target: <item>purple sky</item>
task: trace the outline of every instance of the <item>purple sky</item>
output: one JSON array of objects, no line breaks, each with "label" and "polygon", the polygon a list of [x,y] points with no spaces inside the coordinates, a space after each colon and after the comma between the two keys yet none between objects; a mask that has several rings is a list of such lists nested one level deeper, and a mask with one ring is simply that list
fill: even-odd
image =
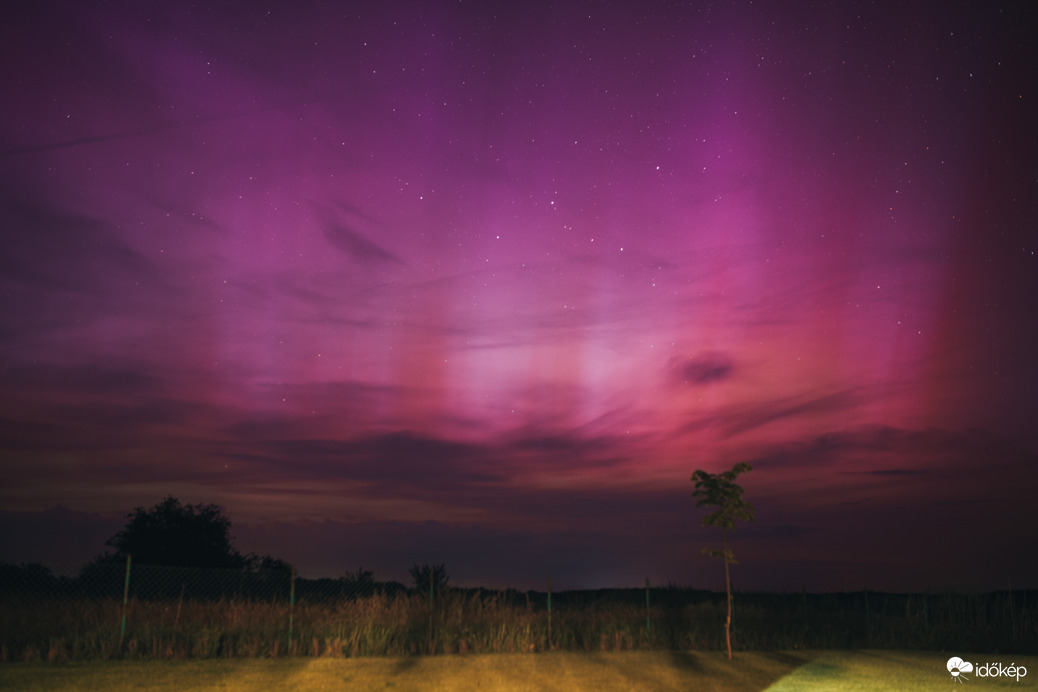
[{"label": "purple sky", "polygon": [[550,571],[556,589],[671,582],[720,589],[724,570],[698,552],[713,541],[691,499],[691,472],[749,461],[756,470],[741,479],[758,518],[735,534],[736,586],[760,589],[980,589],[1038,586],[1038,255],[1038,150],[1033,10],[996,2],[853,3],[639,2],[215,3],[23,3],[0,26],[0,411],[0,559],[76,565],[102,552],[128,511],[166,496],[225,507],[239,548],[296,562],[302,576],[338,576],[360,565],[403,582],[412,563],[444,563],[457,585],[540,587]]}]

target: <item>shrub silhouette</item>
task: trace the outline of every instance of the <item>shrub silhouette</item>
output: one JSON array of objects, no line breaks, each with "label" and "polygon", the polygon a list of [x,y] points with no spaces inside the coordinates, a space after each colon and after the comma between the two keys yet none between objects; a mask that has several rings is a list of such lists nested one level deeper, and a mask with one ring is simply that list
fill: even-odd
[{"label": "shrub silhouette", "polygon": [[430,586],[435,594],[443,593],[447,588],[449,580],[449,576],[443,564],[437,565],[419,565],[415,564],[410,568],[409,573],[414,581],[416,590],[420,593],[429,594]]}]

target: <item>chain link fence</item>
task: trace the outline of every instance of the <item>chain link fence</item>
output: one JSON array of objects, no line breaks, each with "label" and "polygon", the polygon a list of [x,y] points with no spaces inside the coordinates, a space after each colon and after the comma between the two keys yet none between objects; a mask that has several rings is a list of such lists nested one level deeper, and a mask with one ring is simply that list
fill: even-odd
[{"label": "chain link fence", "polygon": [[[55,575],[44,566],[0,564],[0,661],[62,661],[125,658],[188,658],[314,656],[390,656],[451,653],[534,652],[552,650],[613,651],[637,649],[724,650],[725,594],[670,585],[630,589],[552,592],[548,577],[545,592],[447,588],[445,580],[410,589],[397,582],[377,582],[365,570],[337,579],[303,579],[289,565],[274,569],[202,569],[140,565],[125,563],[93,562],[73,577]],[[735,600],[733,648],[765,650],[870,648],[982,650],[997,653],[1022,653],[1038,649],[1038,623],[1032,614],[1038,592],[1022,591],[981,594],[892,594],[866,591],[837,594],[737,593]]]},{"label": "chain link fence", "polygon": [[[168,658],[228,656],[275,656],[301,653],[301,637],[334,630],[341,638],[344,621],[357,621],[357,601],[377,598],[387,605],[398,598],[410,599],[409,591],[400,583],[378,583],[360,569],[354,577],[310,580],[298,578],[293,567],[222,569],[136,565],[128,558],[125,562],[99,561],[84,566],[75,577],[56,576],[45,566],[0,564],[0,660],[78,660],[98,658],[153,656]],[[296,625],[300,614],[308,626]],[[339,627],[329,628],[329,621],[336,621]]]}]

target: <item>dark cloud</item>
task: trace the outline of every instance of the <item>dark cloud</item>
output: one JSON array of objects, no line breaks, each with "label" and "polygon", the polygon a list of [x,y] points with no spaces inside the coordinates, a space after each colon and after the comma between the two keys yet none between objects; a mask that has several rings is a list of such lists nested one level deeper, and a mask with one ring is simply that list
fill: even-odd
[{"label": "dark cloud", "polygon": [[0,373],[0,385],[20,398],[20,405],[0,407],[10,419],[23,421],[26,425],[18,435],[24,439],[42,426],[61,426],[66,433],[58,436],[66,445],[106,439],[130,438],[140,433],[142,428],[157,425],[177,425],[213,417],[211,405],[177,394],[178,383],[163,376],[159,370],[144,363],[120,363],[106,357],[84,357],[73,363],[22,363]]},{"label": "dark cloud", "polygon": [[[373,262],[399,264],[404,264],[401,258],[373,240],[356,228],[356,224],[372,225],[374,221],[351,205],[339,204],[335,210],[315,204],[311,205],[321,222],[325,237],[332,246],[343,252],[363,266]],[[348,216],[351,220],[346,220],[342,216]]]},{"label": "dark cloud", "polygon": [[[323,481],[331,483],[361,483],[373,497],[431,497],[457,507],[466,506],[525,512],[531,504],[551,504],[568,515],[574,504],[566,493],[531,490],[525,479],[536,474],[585,471],[596,468],[606,472],[632,462],[615,440],[558,434],[554,436],[514,437],[494,443],[473,443],[421,436],[403,431],[342,440],[330,439],[291,439],[264,437],[261,425],[250,424],[244,428],[235,425],[236,432],[248,431],[253,439],[242,438],[236,450],[228,450],[227,455],[244,463],[236,472],[245,482],[262,482],[270,473],[298,481]],[[279,428],[268,426],[268,433]]]},{"label": "dark cloud", "polygon": [[722,423],[728,436],[734,436],[773,423],[792,418],[797,418],[832,413],[854,407],[861,403],[861,397],[854,391],[849,390],[813,397],[796,397],[742,407],[723,413],[716,418]]},{"label": "dark cloud", "polygon": [[325,231],[325,236],[333,246],[343,251],[360,263],[375,261],[398,263],[403,263],[399,257],[366,237],[360,232],[341,223],[326,223],[324,227]]},{"label": "dark cloud", "polygon": [[108,517],[85,511],[75,511],[59,505],[42,511],[30,512],[0,511],[0,560],[18,563],[41,562],[61,574],[75,574],[83,564],[104,552],[106,548],[105,543],[126,523],[122,518]]},{"label": "dark cloud", "polygon": [[29,201],[9,191],[0,195],[0,223],[4,230],[4,252],[0,258],[0,277],[6,282],[18,282],[30,288],[103,295],[113,279],[129,276],[143,279],[150,264],[110,228],[104,220],[77,212],[63,210],[53,204]]},{"label": "dark cloud", "polygon": [[[1038,481],[1031,469],[1038,468],[1038,455],[1008,438],[979,430],[955,432],[937,429],[915,430],[895,428],[890,426],[867,425],[777,445],[752,459],[754,467],[778,470],[812,469],[821,470],[827,468],[852,474],[886,475],[890,476],[923,474],[931,478],[938,476],[951,477],[957,474],[977,474],[992,459],[997,459],[1001,468],[1013,469],[1023,475],[1020,481],[1031,482]],[[913,461],[911,468],[902,464],[907,460]],[[1012,472],[1006,471],[1001,478],[1011,476]]]},{"label": "dark cloud", "polygon": [[[465,494],[474,488],[508,482],[503,473],[493,461],[493,454],[483,445],[420,436],[406,431],[364,435],[350,439],[310,438],[280,438],[277,433],[304,430],[307,423],[289,418],[265,423],[258,421],[230,426],[235,435],[231,444],[216,440],[210,442],[208,454],[219,457],[230,466],[240,488],[255,488],[260,493],[277,492],[268,488],[273,479],[291,481],[294,493],[358,493],[380,499],[415,498],[464,506],[470,501]],[[200,464],[198,471],[205,475],[206,467]]]},{"label": "dark cloud", "polygon": [[[747,432],[772,424],[792,419],[826,415],[848,410],[861,405],[863,398],[858,390],[846,390],[815,396],[806,395],[782,398],[753,404],[737,404],[697,417],[679,428],[678,433],[692,433],[711,428],[719,428],[726,437],[735,437]],[[820,444],[842,444],[841,438],[832,438],[827,434],[820,436]]]},{"label": "dark cloud", "polygon": [[339,522],[329,521],[297,526],[285,523],[236,526],[236,533],[244,550],[251,545],[274,545],[277,553],[297,563],[301,574],[339,575],[360,565],[373,570],[379,579],[393,579],[411,585],[407,570],[413,564],[444,563],[454,585],[545,590],[546,575],[550,574],[554,591],[594,587],[605,584],[634,586],[643,585],[647,576],[657,585],[684,579],[681,567],[648,567],[660,561],[657,551],[677,556],[687,552],[688,536],[673,533],[653,547],[646,544],[642,536],[634,532],[615,533],[613,524],[603,520],[597,530],[573,530],[563,521],[551,528],[477,523],[453,524],[442,522]]},{"label": "dark cloud", "polygon": [[112,398],[145,395],[154,395],[166,388],[166,382],[158,374],[142,365],[134,366],[102,358],[91,359],[83,359],[78,363],[63,364],[59,363],[26,365],[0,373],[0,381],[8,387],[26,393],[55,392],[71,393],[75,392]]},{"label": "dark cloud", "polygon": [[569,433],[557,432],[550,434],[539,428],[531,426],[509,435],[507,439],[500,443],[501,447],[508,455],[519,454],[523,455],[532,454],[543,460],[564,461],[568,464],[578,464],[598,458],[599,463],[613,457],[623,445],[620,441],[611,437],[589,436],[576,432]]},{"label": "dark cloud", "polygon": [[924,474],[927,472],[917,469],[913,469],[900,468],[896,469],[883,469],[859,472],[872,475],[893,476],[903,476]]},{"label": "dark cloud", "polygon": [[393,492],[399,492],[406,488],[436,489],[465,487],[473,482],[499,480],[499,475],[479,467],[483,452],[480,446],[419,436],[404,432],[364,437],[356,440],[273,440],[253,447],[268,449],[276,459],[288,462],[292,465],[280,472],[290,476],[363,481]]},{"label": "dark cloud", "polygon": [[51,421],[39,421],[29,420],[13,416],[0,418],[0,445],[6,450],[13,452],[22,452],[28,450],[47,450],[79,448],[79,442],[70,442],[68,438],[69,429],[67,425],[59,422]]},{"label": "dark cloud", "polygon": [[733,374],[734,364],[731,358],[722,353],[708,352],[686,360],[675,358],[670,361],[669,368],[675,381],[692,386],[699,386],[711,384],[729,379]]},{"label": "dark cloud", "polygon": [[[5,247],[0,256],[0,291],[5,297],[0,303],[0,347],[10,347],[10,353],[35,362],[42,345],[40,341],[67,330],[83,330],[124,318],[146,325],[155,315],[154,305],[149,302],[155,290],[168,288],[163,275],[150,259],[125,240],[114,226],[101,217],[66,208],[61,200],[47,201],[27,199],[9,190],[0,194],[0,227]],[[57,343],[65,343],[61,334]]]}]

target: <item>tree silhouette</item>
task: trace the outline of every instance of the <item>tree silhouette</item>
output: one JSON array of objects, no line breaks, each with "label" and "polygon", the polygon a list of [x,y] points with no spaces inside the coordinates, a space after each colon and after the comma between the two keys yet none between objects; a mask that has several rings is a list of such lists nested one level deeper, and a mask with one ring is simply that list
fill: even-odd
[{"label": "tree silhouette", "polygon": [[722,531],[722,550],[703,548],[703,553],[722,558],[724,563],[727,598],[727,615],[725,626],[728,659],[732,657],[731,643],[732,599],[730,572],[730,565],[738,564],[727,544],[728,532],[734,530],[736,520],[753,521],[755,508],[742,498],[743,488],[734,482],[741,473],[753,471],[749,463],[738,463],[731,470],[712,475],[704,470],[696,470],[690,479],[696,484],[692,495],[696,500],[696,507],[713,506],[718,508],[702,519],[702,525],[717,527]]},{"label": "tree silhouette", "polygon": [[342,578],[344,587],[349,593],[351,597],[368,596],[374,593],[376,585],[373,572],[362,567],[358,567],[355,572],[347,572]]},{"label": "tree silhouette", "polygon": [[254,553],[251,553],[244,558],[244,565],[250,572],[259,573],[267,572],[282,573],[291,573],[293,567],[291,563],[279,558],[275,558],[268,554],[260,556]]},{"label": "tree silhouette", "polygon": [[420,566],[416,564],[410,568],[409,573],[414,580],[416,589],[420,593],[428,593],[431,585],[436,594],[442,593],[447,587],[449,581],[449,577],[443,564],[433,566],[428,564]]},{"label": "tree silhouette", "polygon": [[116,555],[106,557],[113,560],[132,555],[135,564],[167,566],[237,568],[245,567],[251,561],[232,547],[230,532],[231,522],[217,505],[183,505],[175,498],[169,496],[150,509],[139,507],[126,515],[128,520],[126,527],[111,538],[106,544],[116,549]]}]

